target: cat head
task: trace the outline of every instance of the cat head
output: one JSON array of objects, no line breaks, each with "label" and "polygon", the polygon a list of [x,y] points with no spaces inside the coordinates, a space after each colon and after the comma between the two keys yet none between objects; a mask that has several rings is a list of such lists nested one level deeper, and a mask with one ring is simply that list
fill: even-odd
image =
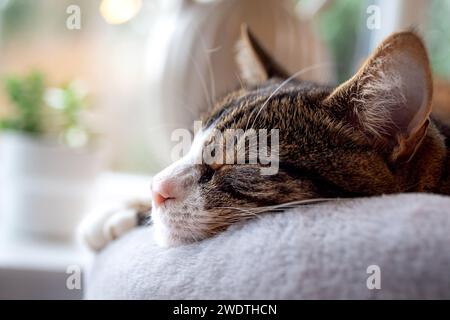
[{"label": "cat head", "polygon": [[[159,244],[174,245],[200,240],[216,234],[234,223],[248,219],[267,211],[276,211],[288,204],[311,199],[364,196],[413,190],[412,179],[407,168],[425,153],[421,148],[425,139],[434,139],[434,129],[430,123],[432,80],[427,54],[421,39],[412,32],[397,33],[389,37],[381,44],[352,78],[336,88],[292,79],[262,47],[251,33],[243,26],[237,59],[245,85],[223,98],[205,118],[203,127],[196,135],[189,153],[155,176],[152,184],[153,196],[152,216]],[[239,163],[225,161],[230,156],[243,155],[247,162]],[[234,143],[226,144],[230,129],[241,130],[241,135],[231,135]],[[273,163],[263,162],[262,155],[274,154]],[[261,170],[270,167],[277,169],[266,174]],[[205,153],[209,153],[209,161],[205,161]],[[261,147],[262,140],[269,143]],[[214,146],[214,154],[209,151]]]}]

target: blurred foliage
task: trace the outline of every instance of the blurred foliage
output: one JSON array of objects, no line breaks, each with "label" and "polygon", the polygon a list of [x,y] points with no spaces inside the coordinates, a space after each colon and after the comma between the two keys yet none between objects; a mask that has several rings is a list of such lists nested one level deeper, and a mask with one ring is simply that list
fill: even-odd
[{"label": "blurred foliage", "polygon": [[[85,32],[89,32],[88,30],[91,25],[95,24],[95,20],[98,15],[98,1],[86,0],[0,0],[0,37],[2,41],[2,45],[11,41],[28,41],[29,39],[38,38],[45,34],[46,37],[53,36],[62,36],[66,38],[74,38]],[[68,15],[66,11],[70,5],[79,5],[82,9],[82,28],[76,32],[67,32],[66,23]]]},{"label": "blurred foliage", "polygon": [[5,119],[0,119],[0,129],[18,131],[35,136],[46,135],[58,136],[66,145],[74,147],[84,146],[90,139],[91,135],[83,118],[83,113],[86,108],[86,102],[87,92],[78,82],[72,82],[57,88],[47,88],[42,74],[38,72],[34,71],[22,78],[14,76],[8,77],[5,82],[5,89],[13,108],[12,112],[13,116]]},{"label": "blurred foliage", "polygon": [[36,22],[37,17],[34,13],[39,5],[39,1],[21,0],[0,0],[2,3],[2,32],[4,36],[12,36],[17,33],[25,31],[29,31]]},{"label": "blurred foliage", "polygon": [[[337,81],[343,81],[352,75],[352,68],[354,65],[355,52],[360,31],[361,21],[364,17],[363,10],[367,3],[366,1],[356,0],[336,0],[326,11],[321,14],[316,22],[321,35],[329,47],[336,62]],[[424,30],[433,70],[436,75],[450,79],[450,0],[433,0],[429,2],[430,8],[427,18],[427,23]],[[316,1],[314,0],[298,0],[301,1]]]},{"label": "blurred foliage", "polygon": [[431,9],[428,16],[428,24],[425,33],[430,54],[431,61],[434,73],[442,77],[449,79],[450,77],[450,6],[450,0],[435,0],[430,1]]},{"label": "blurred foliage", "polygon": [[317,22],[320,33],[330,49],[335,62],[336,77],[338,81],[343,81],[352,75],[352,68],[354,65],[355,51],[361,23],[363,6],[365,5],[365,1],[357,0],[337,0],[327,10],[320,15]]},{"label": "blurred foliage", "polygon": [[51,130],[55,133],[59,133],[64,143],[70,146],[76,147],[85,145],[92,136],[92,134],[84,120],[83,113],[87,107],[87,92],[79,82],[75,81],[64,85],[59,88],[51,88],[46,91],[45,100],[48,106],[52,108],[52,112],[48,113],[47,130]]},{"label": "blurred foliage", "polygon": [[42,120],[43,98],[45,87],[43,77],[39,72],[33,72],[23,78],[13,77],[9,77],[6,81],[5,85],[7,94],[10,100],[16,108],[16,114],[14,118],[0,120],[0,128],[5,129],[10,129],[22,131],[31,134],[40,134],[42,131]]}]

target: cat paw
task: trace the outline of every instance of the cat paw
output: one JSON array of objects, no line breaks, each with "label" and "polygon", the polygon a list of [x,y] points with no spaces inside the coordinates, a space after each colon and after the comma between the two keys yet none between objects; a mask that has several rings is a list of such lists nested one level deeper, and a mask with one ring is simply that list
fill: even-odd
[{"label": "cat paw", "polygon": [[96,251],[100,251],[109,243],[123,235],[138,225],[138,213],[135,209],[127,208],[117,210],[107,211],[100,215],[96,215],[88,216],[81,224],[78,230],[78,236],[80,241],[90,249]]}]

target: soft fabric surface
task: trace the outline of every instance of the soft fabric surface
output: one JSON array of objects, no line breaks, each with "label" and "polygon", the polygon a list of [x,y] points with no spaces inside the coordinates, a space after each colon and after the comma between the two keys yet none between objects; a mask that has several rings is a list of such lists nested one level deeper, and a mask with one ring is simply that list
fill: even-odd
[{"label": "soft fabric surface", "polygon": [[[358,299],[423,298],[450,299],[450,197],[420,194],[405,194],[392,196],[342,201],[301,207],[284,213],[269,214],[231,229],[214,238],[190,245],[167,249],[157,247],[152,238],[151,227],[136,230],[108,246],[97,258],[88,275],[86,283],[87,298],[152,299],[339,299],[354,298]],[[369,290],[365,284],[369,276],[366,272],[369,265],[378,265],[381,270],[381,290]]]}]

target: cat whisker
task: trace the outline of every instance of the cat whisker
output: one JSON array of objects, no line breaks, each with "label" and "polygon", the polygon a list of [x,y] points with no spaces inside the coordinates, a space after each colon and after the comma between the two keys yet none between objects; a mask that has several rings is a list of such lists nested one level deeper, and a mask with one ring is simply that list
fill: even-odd
[{"label": "cat whisker", "polygon": [[220,209],[231,209],[240,211],[240,212],[252,214],[251,208],[235,207],[226,206],[222,207],[215,207],[213,208]]},{"label": "cat whisker", "polygon": [[257,213],[268,212],[272,212],[276,210],[283,211],[300,206],[304,206],[311,205],[324,202],[333,201],[339,200],[339,198],[316,198],[314,199],[310,199],[295,201],[280,204],[271,206],[267,206],[254,208],[255,209]]},{"label": "cat whisker", "polygon": [[[253,123],[251,127],[254,127],[255,124],[257,119],[261,112],[266,106],[270,100],[274,95],[291,81],[293,80],[300,75],[308,72],[315,69],[321,68],[327,66],[332,65],[332,63],[328,62],[326,63],[322,63],[318,64],[308,67],[302,69],[298,71],[282,82],[269,96],[260,108],[254,119]],[[245,130],[247,130],[251,117],[254,112],[253,110],[252,113],[249,117]]]},{"label": "cat whisker", "polygon": [[315,204],[324,202],[340,200],[339,198],[317,198],[313,199],[309,199],[289,202],[281,204],[270,206],[265,206],[253,208],[232,207],[226,206],[228,207],[212,207],[218,209],[230,209],[238,211],[243,212],[252,216],[259,217],[257,214],[265,212],[273,212],[277,211],[281,212],[287,209],[294,208],[301,205],[303,206]]},{"label": "cat whisker", "polygon": [[220,47],[209,50],[206,47],[205,42],[203,37],[201,37],[201,42],[206,58],[206,63],[210,80],[210,89],[211,93],[210,96],[210,100],[213,104],[214,103],[216,99],[216,92],[215,81],[214,72],[212,64],[210,55],[215,52],[221,49],[220,48]]},{"label": "cat whisker", "polygon": [[198,64],[192,55],[191,53],[190,57],[197,75],[198,75],[203,92],[205,98],[209,109],[212,109],[213,107],[213,103],[208,92],[207,86],[204,78],[201,72],[200,68]]},{"label": "cat whisker", "polygon": [[233,207],[228,207],[224,206],[226,207],[212,207],[215,209],[229,209],[234,210],[245,213],[246,214],[257,217],[255,213],[252,210],[255,208],[251,208]]},{"label": "cat whisker", "polygon": [[314,199],[309,199],[294,201],[273,206],[275,208],[294,207],[292,208],[299,206],[311,205],[326,202],[343,200],[339,198],[312,198]]},{"label": "cat whisker", "polygon": [[238,73],[235,73],[235,75],[237,78],[240,84],[241,89],[244,89],[245,87],[244,83],[241,77]]}]

